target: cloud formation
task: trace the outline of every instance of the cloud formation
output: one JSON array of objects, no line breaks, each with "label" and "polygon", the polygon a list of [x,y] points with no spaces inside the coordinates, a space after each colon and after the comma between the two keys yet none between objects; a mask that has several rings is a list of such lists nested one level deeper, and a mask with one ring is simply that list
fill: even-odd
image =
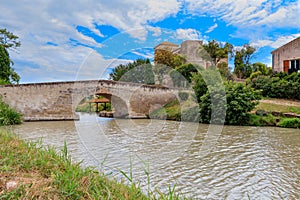
[{"label": "cloud formation", "polygon": [[216,29],[218,26],[218,25],[216,22],[213,26],[209,27],[207,31],[204,33],[209,33]]},{"label": "cloud formation", "polygon": [[286,36],[282,36],[276,39],[277,40],[272,40],[268,39],[262,40],[252,41],[250,44],[255,47],[258,48],[264,47],[267,46],[271,47],[275,49],[278,48],[283,45],[293,40],[298,37],[300,37],[300,34],[291,34],[293,35]]},{"label": "cloud formation", "polygon": [[277,0],[273,1],[269,0],[217,0],[213,1],[203,0],[186,0],[188,7],[188,12],[195,14],[202,14],[220,18],[227,22],[227,24],[231,24],[238,27],[260,26],[262,25],[276,27],[300,27],[299,8],[299,2],[289,1],[283,5],[281,0]]},{"label": "cloud formation", "polygon": [[[151,0],[147,1],[139,0],[111,0],[61,1],[57,0],[45,1],[32,0],[25,3],[14,1],[7,1],[0,6],[0,28],[6,28],[20,37],[22,45],[18,53],[10,52],[15,64],[16,71],[20,74],[23,82],[36,81],[38,76],[39,81],[47,80],[73,80],[76,76],[78,69],[84,60],[91,52],[98,55],[102,63],[112,61],[98,52],[108,46],[104,41],[110,37],[99,26],[106,25],[114,28],[123,35],[122,40],[115,41],[114,48],[119,48],[122,43],[130,49],[130,44],[139,43],[141,48],[163,40],[174,39],[182,40],[189,39],[196,39],[207,40],[210,33],[214,34],[221,28],[223,21],[227,27],[231,26],[237,29],[226,37],[245,38],[259,47],[265,46],[276,47],[284,42],[286,38],[296,37],[288,32],[275,35],[269,34],[269,30],[284,28],[290,28],[299,29],[300,25],[299,17],[300,3],[292,0],[288,1],[274,0],[217,0],[213,1],[203,0]],[[162,31],[165,27],[152,25],[173,17],[177,17],[178,13],[182,13],[182,18],[178,20],[178,24],[173,24],[172,33],[167,36],[166,31]],[[204,25],[199,21],[196,28],[186,25],[182,27],[180,22],[185,20],[184,16],[199,19],[204,16],[216,19]],[[85,28],[98,37],[93,37],[78,30],[78,26]],[[147,57],[151,57],[150,52],[134,52]],[[205,30],[201,27],[210,27]],[[96,63],[101,68],[102,64]],[[205,37],[201,34],[205,32]]]},{"label": "cloud formation", "polygon": [[194,29],[188,28],[190,29],[183,29],[179,28],[181,29],[177,29],[175,33],[175,37],[176,39],[189,40],[197,40],[201,39],[201,33],[198,31]]}]

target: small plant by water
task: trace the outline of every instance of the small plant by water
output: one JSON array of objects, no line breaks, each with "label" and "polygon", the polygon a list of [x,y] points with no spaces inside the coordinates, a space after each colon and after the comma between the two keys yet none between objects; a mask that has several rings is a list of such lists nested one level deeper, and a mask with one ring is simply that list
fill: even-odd
[{"label": "small plant by water", "polygon": [[12,108],[7,104],[3,102],[1,98],[0,99],[0,126],[5,126],[9,125],[20,124],[22,123],[21,114],[16,111],[16,110]]},{"label": "small plant by water", "polygon": [[286,118],[284,119],[280,122],[279,122],[278,126],[286,128],[300,128],[300,118]]}]

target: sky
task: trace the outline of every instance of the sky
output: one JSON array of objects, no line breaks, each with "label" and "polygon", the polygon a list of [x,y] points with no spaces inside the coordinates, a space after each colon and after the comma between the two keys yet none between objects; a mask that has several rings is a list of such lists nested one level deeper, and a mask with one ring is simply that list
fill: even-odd
[{"label": "sky", "polygon": [[271,51],[300,36],[300,2],[295,0],[186,0],[182,1],[174,0],[76,0],[69,1],[65,0],[0,0],[0,28],[4,28],[20,37],[21,47],[16,50],[9,50],[10,56],[14,63],[14,69],[21,77],[21,83],[64,81],[99,79],[106,79],[112,68],[122,63],[127,63],[138,58],[148,58],[153,59],[154,53],[153,47],[161,42],[167,41],[179,44],[186,39],[199,40],[206,42],[214,39],[220,42],[229,42],[238,48],[245,44],[250,44],[258,49],[252,58],[251,62],[261,62],[271,66]]}]

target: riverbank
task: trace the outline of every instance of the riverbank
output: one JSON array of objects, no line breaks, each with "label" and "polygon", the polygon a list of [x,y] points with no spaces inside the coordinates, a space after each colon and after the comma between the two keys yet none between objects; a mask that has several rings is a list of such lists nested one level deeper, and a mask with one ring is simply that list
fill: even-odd
[{"label": "riverbank", "polygon": [[[259,104],[255,108],[249,115],[249,120],[242,125],[249,126],[269,126],[289,128],[300,128],[300,101],[296,100],[276,99],[265,98],[265,99],[260,100]],[[178,121],[182,121],[182,113],[186,119],[186,113],[190,113],[191,117],[187,119],[193,119],[193,116],[196,116],[197,109],[193,109],[187,110],[182,109],[183,106],[177,101],[172,101],[165,105],[164,107],[154,111],[150,115],[151,118],[173,120]]]},{"label": "riverbank", "polygon": [[[69,155],[66,146],[62,149],[61,153],[57,153],[54,147],[43,148],[41,143],[26,142],[20,139],[15,135],[4,130],[0,130],[0,199],[155,199],[155,194],[151,192],[146,196],[139,187],[132,183],[128,186],[113,179],[110,179],[92,168],[81,168],[80,163],[73,163]],[[171,198],[176,199],[180,198],[174,195],[174,191],[170,191],[166,196],[157,192],[158,196],[163,199],[167,199]]]}]

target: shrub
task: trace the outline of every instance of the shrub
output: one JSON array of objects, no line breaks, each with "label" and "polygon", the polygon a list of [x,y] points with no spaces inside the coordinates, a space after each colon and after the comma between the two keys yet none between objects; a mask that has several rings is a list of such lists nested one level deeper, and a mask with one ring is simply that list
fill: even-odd
[{"label": "shrub", "polygon": [[249,120],[248,125],[255,126],[272,126],[276,125],[276,119],[272,114],[262,115],[250,114],[250,116]]},{"label": "shrub", "polygon": [[21,119],[21,114],[17,112],[17,111],[12,108],[7,104],[2,101],[2,99],[0,99],[0,126],[12,125],[17,124],[21,124],[22,120]]},{"label": "shrub", "polygon": [[247,84],[252,85],[250,86],[257,90],[262,90],[262,95],[266,97],[281,98],[296,99],[300,100],[300,73],[295,72],[289,75],[285,73],[281,72],[282,73],[277,73],[270,76],[265,76],[261,75],[255,76],[251,79],[247,81]]},{"label": "shrub", "polygon": [[283,120],[279,122],[278,126],[286,128],[300,128],[300,119],[298,118],[287,118],[283,119]]},{"label": "shrub", "polygon": [[[254,109],[260,99],[259,93],[252,88],[248,87],[241,83],[237,83],[231,82],[225,85],[226,95],[217,86],[209,91],[204,95],[199,99],[201,99],[200,106],[200,121],[206,123],[224,123],[224,113],[226,108],[226,112],[225,123],[233,125],[244,125],[249,119],[249,112]],[[214,99],[213,105],[214,113],[212,113],[212,104],[211,99]]]}]

